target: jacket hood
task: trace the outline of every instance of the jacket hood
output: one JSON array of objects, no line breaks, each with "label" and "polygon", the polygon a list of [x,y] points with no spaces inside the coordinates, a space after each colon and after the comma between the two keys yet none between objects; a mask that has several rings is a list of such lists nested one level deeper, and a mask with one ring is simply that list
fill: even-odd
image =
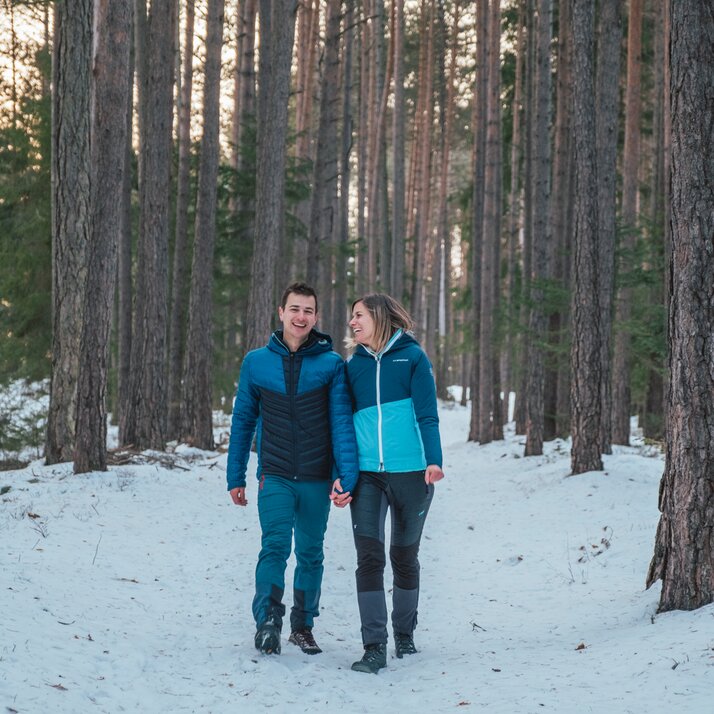
[{"label": "jacket hood", "polygon": [[[319,332],[318,330],[312,329],[309,334],[307,339],[300,347],[297,353],[314,355],[332,350],[332,339],[328,334]],[[269,349],[280,354],[291,354],[289,349],[283,340],[283,330],[276,330],[271,336],[267,345]]]}]

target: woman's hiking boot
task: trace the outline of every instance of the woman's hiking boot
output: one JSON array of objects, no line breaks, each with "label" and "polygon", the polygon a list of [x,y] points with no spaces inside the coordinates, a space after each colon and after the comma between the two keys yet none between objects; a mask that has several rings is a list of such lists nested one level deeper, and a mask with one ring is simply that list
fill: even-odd
[{"label": "woman's hiking boot", "polygon": [[262,654],[280,654],[281,650],[280,637],[280,629],[275,619],[268,617],[259,627],[255,636],[255,646]]},{"label": "woman's hiking boot", "polygon": [[379,669],[386,667],[386,658],[387,648],[386,644],[369,644],[364,647],[364,654],[362,659],[352,664],[351,669],[355,671],[378,674]]},{"label": "woman's hiking boot", "polygon": [[312,628],[306,627],[292,631],[289,637],[289,642],[298,646],[302,651],[304,653],[311,655],[317,654],[323,652],[317,644],[312,633]]},{"label": "woman's hiking boot", "polygon": [[403,658],[404,655],[409,655],[417,653],[417,650],[414,644],[413,635],[409,634],[394,632],[395,648],[395,653],[397,658]]}]

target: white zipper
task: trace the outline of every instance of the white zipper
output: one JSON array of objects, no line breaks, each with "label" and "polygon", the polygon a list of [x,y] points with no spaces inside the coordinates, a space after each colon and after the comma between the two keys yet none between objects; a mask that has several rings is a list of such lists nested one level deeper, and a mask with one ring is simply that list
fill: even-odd
[{"label": "white zipper", "polygon": [[376,374],[376,403],[378,415],[378,435],[379,471],[385,471],[383,449],[382,422],[381,396],[380,383],[381,361],[382,356],[388,351],[399,338],[403,334],[403,330],[399,329],[395,333],[384,348],[381,353],[377,353],[365,346],[365,350],[374,357],[377,363]]},{"label": "white zipper", "polygon": [[382,432],[382,419],[381,398],[380,383],[381,361],[381,355],[374,355],[377,362],[376,375],[376,396],[378,416],[378,443],[379,459],[380,463],[379,467],[379,471],[384,471],[383,441]]}]

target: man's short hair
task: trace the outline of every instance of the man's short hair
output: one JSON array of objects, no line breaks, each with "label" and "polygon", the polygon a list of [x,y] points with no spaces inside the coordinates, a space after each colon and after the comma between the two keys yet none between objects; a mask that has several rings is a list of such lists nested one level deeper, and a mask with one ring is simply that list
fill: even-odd
[{"label": "man's short hair", "polygon": [[318,307],[318,303],[316,291],[309,285],[303,282],[294,282],[287,286],[282,296],[280,305],[282,309],[285,309],[289,295],[293,293],[305,296],[312,296],[315,300],[315,311],[317,314]]}]

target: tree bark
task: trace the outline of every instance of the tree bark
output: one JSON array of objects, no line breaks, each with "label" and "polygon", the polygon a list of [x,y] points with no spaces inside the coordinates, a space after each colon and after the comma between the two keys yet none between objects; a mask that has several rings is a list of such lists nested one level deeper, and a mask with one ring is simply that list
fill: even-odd
[{"label": "tree bark", "polygon": [[203,100],[203,130],[199,171],[189,315],[189,322],[183,371],[180,439],[201,449],[214,449],[212,414],[212,356],[213,352],[212,323],[213,261],[216,225],[217,183],[219,160],[219,128],[221,57],[224,16],[224,0],[208,0],[204,95]]},{"label": "tree bark", "polygon": [[[256,75],[254,66],[256,30],[257,0],[246,0],[239,5],[238,32],[233,123],[232,131],[233,143],[233,166],[237,175],[255,164],[254,150],[251,145],[255,127]],[[235,239],[238,244],[236,251],[243,260],[234,260],[229,270],[236,283],[245,286],[249,285],[249,274],[253,244],[254,197],[239,194],[230,206],[233,219],[239,227]],[[226,353],[225,372],[229,371],[241,362],[245,349],[248,305],[242,291],[233,290],[229,299],[228,316],[229,322],[226,332]]]},{"label": "tree bark", "polygon": [[525,0],[520,0],[518,7],[517,43],[515,51],[516,64],[512,110],[512,134],[510,160],[510,170],[511,182],[508,200],[507,233],[507,252],[506,307],[507,321],[503,359],[503,387],[506,404],[506,418],[508,418],[508,403],[510,392],[515,390],[515,355],[519,340],[515,330],[516,318],[516,300],[517,270],[519,251],[519,233],[521,228],[522,200],[521,182],[522,132],[523,75],[525,45]]},{"label": "tree bark", "polygon": [[394,0],[395,14],[393,38],[392,42],[394,69],[394,101],[392,129],[393,169],[392,227],[391,288],[393,295],[400,301],[404,300],[405,235],[405,105],[404,82],[404,33],[405,29],[404,12],[404,0]]},{"label": "tree bark", "polygon": [[552,0],[538,0],[537,5],[535,101],[536,118],[531,128],[533,136],[534,193],[532,207],[533,240],[532,251],[532,284],[530,305],[529,332],[532,342],[528,357],[526,408],[526,435],[525,456],[540,455],[543,451],[545,364],[544,346],[546,337],[547,318],[544,305],[544,286],[549,277],[550,240],[550,182],[551,160],[549,129],[551,105],[551,85],[550,48],[552,36]]},{"label": "tree bark", "polygon": [[[453,8],[453,25],[448,39],[450,44],[448,74],[444,71],[442,82],[446,87],[442,90],[440,99],[441,111],[441,132],[440,151],[441,159],[437,213],[438,217],[435,252],[435,265],[439,265],[439,271],[432,270],[432,317],[430,321],[437,352],[431,354],[432,360],[436,360],[437,390],[438,396],[443,399],[448,398],[448,369],[450,353],[451,287],[451,238],[448,205],[448,193],[451,162],[451,147],[453,131],[455,100],[455,86],[458,56],[459,36],[460,4],[457,0]],[[447,42],[447,30],[444,18],[439,21],[443,28],[445,49]],[[443,329],[440,317],[440,307],[443,303],[444,314]]]},{"label": "tree bark", "polygon": [[369,104],[369,63],[370,26],[368,20],[370,0],[360,0],[359,33],[358,45],[359,51],[359,85],[358,118],[357,201],[357,231],[355,253],[355,290],[358,295],[364,294],[372,288],[369,282],[366,233],[367,183],[369,154],[368,150],[370,125]]},{"label": "tree bark", "polygon": [[339,181],[340,191],[338,206],[338,231],[335,270],[336,280],[334,300],[335,308],[333,312],[334,326],[331,331],[334,347],[339,352],[343,353],[344,349],[341,338],[345,333],[348,309],[347,292],[347,265],[349,234],[349,202],[351,169],[350,160],[353,139],[352,94],[353,54],[354,37],[352,4],[348,3],[344,15],[343,25],[342,100],[341,144],[339,161],[340,175]]},{"label": "tree bark", "polygon": [[708,5],[691,0],[671,3],[671,113],[672,181],[671,222],[672,252],[669,268],[671,279],[669,299],[670,375],[667,399],[667,443],[665,469],[660,488],[660,517],[654,552],[647,579],[648,587],[659,578],[663,581],[658,611],[694,609],[714,602],[714,491],[711,486],[714,467],[714,314],[711,307],[714,290],[714,255],[711,242],[714,234],[714,193],[711,180],[714,164],[712,129],[714,121],[714,18]]},{"label": "tree bark", "polygon": [[419,335],[425,326],[424,292],[426,273],[426,263],[432,208],[431,204],[432,140],[434,109],[434,4],[434,0],[425,0],[422,6],[426,25],[426,33],[419,39],[424,45],[423,53],[420,58],[420,72],[418,105],[420,109],[419,124],[419,131],[415,137],[414,148],[417,158],[415,189],[414,222],[414,237],[415,241],[411,277],[411,293],[410,306],[412,315]]},{"label": "tree bark", "polygon": [[258,156],[256,183],[255,243],[251,270],[250,311],[248,316],[247,349],[253,349],[265,343],[270,333],[271,319],[275,309],[275,267],[278,262],[284,226],[283,214],[288,113],[288,104],[297,0],[260,0],[261,46],[259,73]]},{"label": "tree bark", "polygon": [[611,442],[612,385],[611,376],[612,316],[614,289],[616,226],[617,152],[618,137],[620,48],[621,40],[621,0],[601,0],[599,15],[596,90],[598,111],[596,119],[598,169],[598,211],[600,244],[599,257],[601,344],[601,451],[606,454],[612,453]]},{"label": "tree bark", "polygon": [[176,14],[175,0],[153,0],[148,21],[148,47],[146,83],[143,93],[146,99],[145,122],[140,140],[141,165],[140,204],[140,229],[138,251],[138,265],[131,363],[132,381],[130,399],[120,427],[120,442],[141,449],[163,449],[167,438],[166,334],[167,330],[168,250],[172,124],[173,115],[174,49]]},{"label": "tree bark", "polygon": [[90,199],[90,116],[92,29],[92,3],[87,0],[69,0],[55,5],[55,39],[53,59],[52,170],[53,221],[52,234],[52,366],[45,452],[47,465],[71,460],[74,456],[80,340],[83,321],[84,293],[87,271],[87,246],[89,242],[91,213]]},{"label": "tree bark", "polygon": [[94,26],[98,29],[94,44],[93,75],[94,79],[91,134],[91,218],[87,281],[83,312],[84,316],[79,354],[78,395],[74,460],[74,472],[106,471],[107,439],[107,373],[114,290],[117,272],[117,239],[122,227],[122,203],[116,199],[122,192],[126,168],[127,108],[130,103],[130,53],[132,18],[131,0],[97,0]]},{"label": "tree bark", "polygon": [[[622,213],[623,233],[622,247],[629,251],[634,248],[638,211],[638,172],[640,148],[641,84],[641,57],[643,0],[631,0],[628,27],[627,74],[625,96],[625,134],[623,158]],[[631,395],[630,374],[630,334],[628,324],[631,314],[632,290],[622,284],[617,293],[615,318],[618,329],[615,335],[612,378],[612,443],[628,445],[630,436]],[[625,271],[625,265],[621,263],[621,270]]]},{"label": "tree bark", "polygon": [[474,93],[473,125],[474,129],[473,182],[472,205],[472,235],[470,263],[473,325],[473,358],[471,362],[471,410],[469,440],[479,442],[481,429],[480,402],[480,325],[481,319],[482,269],[485,158],[486,148],[486,129],[488,102],[488,0],[483,0],[477,4],[476,79]]},{"label": "tree bark", "polygon": [[[299,4],[296,19],[297,44],[296,103],[295,117],[296,127],[296,139],[295,154],[298,160],[306,165],[311,165],[314,160],[315,149],[314,142],[315,128],[313,124],[313,111],[315,103],[315,85],[318,75],[318,51],[320,44],[320,0],[309,0]],[[307,275],[310,265],[308,261],[311,213],[311,197],[307,197],[296,204],[295,214],[303,229],[303,234],[299,236],[292,247],[292,257],[289,273],[291,279],[312,279]]]},{"label": "tree bark", "polygon": [[338,145],[337,136],[339,89],[340,0],[328,0],[326,11],[326,35],[322,76],[320,84],[320,111],[317,134],[317,148],[315,156],[307,258],[307,282],[316,287],[322,298],[320,319],[329,325],[331,321],[330,297],[332,290],[333,264],[333,234],[336,229],[336,217],[333,211],[337,196],[338,167]]},{"label": "tree bark", "polygon": [[[131,376],[132,306],[132,238],[133,232],[132,209],[132,168],[133,150],[132,146],[133,124],[133,106],[134,72],[135,68],[134,34],[132,35],[130,58],[130,76],[129,101],[127,105],[125,122],[127,126],[125,143],[124,176],[121,195],[122,211],[122,221],[119,236],[118,254],[117,297],[117,390],[113,423],[120,424],[126,409],[126,403],[130,392]],[[132,17],[134,7],[132,4]]]},{"label": "tree bark", "polygon": [[[530,279],[532,268],[532,244],[533,240],[532,217],[533,177],[533,150],[532,133],[526,129],[524,133],[524,160],[523,233],[523,267],[522,294],[520,316],[520,324],[524,326],[528,324],[528,303],[530,292]],[[524,123],[526,127],[531,126],[535,119],[534,100],[535,54],[536,41],[535,39],[534,0],[526,0],[526,15],[527,29],[525,61]],[[531,339],[528,331],[524,330],[522,341],[520,373],[521,377],[519,387],[516,393],[515,414],[515,428],[517,434],[526,434],[527,377],[528,373],[527,359],[531,348]]]},{"label": "tree bark", "polygon": [[499,237],[500,194],[498,189],[500,150],[500,0],[490,0],[488,8],[488,93],[485,158],[483,224],[483,239],[481,259],[481,313],[479,337],[479,442],[483,445],[492,441],[495,412],[494,391],[494,326],[495,284],[499,279],[496,259]]},{"label": "tree bark", "polygon": [[182,395],[181,379],[184,350],[184,327],[186,323],[186,299],[188,271],[188,212],[190,200],[191,139],[190,132],[194,48],[193,44],[194,30],[194,0],[186,0],[186,13],[184,33],[184,55],[178,111],[178,163],[176,205],[176,221],[172,276],[169,341],[168,393],[169,397],[168,434],[169,439],[175,439],[179,437]]},{"label": "tree bark", "polygon": [[572,434],[571,467],[572,474],[602,469],[600,446],[601,374],[600,315],[598,273],[598,247],[597,240],[598,222],[594,67],[594,7],[589,0],[573,0],[573,35],[574,119],[573,124],[575,156],[575,224],[573,292],[572,296],[571,401]]}]

